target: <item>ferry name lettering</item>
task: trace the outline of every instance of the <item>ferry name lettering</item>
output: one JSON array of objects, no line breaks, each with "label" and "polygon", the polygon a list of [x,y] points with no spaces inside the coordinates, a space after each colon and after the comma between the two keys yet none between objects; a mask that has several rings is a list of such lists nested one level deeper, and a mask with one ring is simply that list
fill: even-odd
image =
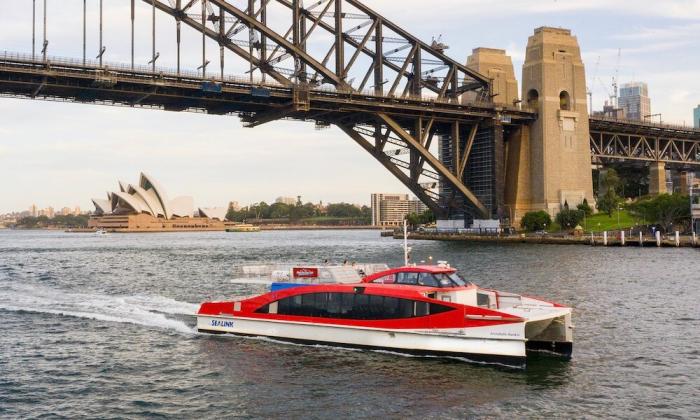
[{"label": "ferry name lettering", "polygon": [[231,321],[211,320],[211,326],[214,327],[218,327],[231,328],[235,325],[233,321]]}]

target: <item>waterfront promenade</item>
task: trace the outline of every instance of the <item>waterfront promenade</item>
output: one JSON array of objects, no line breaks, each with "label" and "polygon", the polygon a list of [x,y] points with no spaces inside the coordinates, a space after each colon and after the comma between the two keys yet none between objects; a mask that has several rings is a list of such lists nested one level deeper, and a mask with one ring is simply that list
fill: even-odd
[{"label": "waterfront promenade", "polygon": [[[656,247],[693,247],[700,248],[700,239],[691,235],[679,235],[677,239],[675,235],[661,235],[657,238],[650,235],[624,235],[619,231],[614,232],[589,234],[578,236],[562,234],[489,234],[448,232],[426,231],[428,232],[408,232],[408,238],[414,240],[425,240],[482,243],[519,244],[581,245],[595,246]],[[396,231],[393,235],[393,239],[403,239],[403,232]]]}]

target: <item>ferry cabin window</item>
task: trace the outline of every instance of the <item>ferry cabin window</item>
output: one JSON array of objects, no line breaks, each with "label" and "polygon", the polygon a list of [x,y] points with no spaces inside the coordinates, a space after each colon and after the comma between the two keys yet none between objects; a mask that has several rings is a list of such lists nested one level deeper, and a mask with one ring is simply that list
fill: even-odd
[{"label": "ferry cabin window", "polygon": [[399,284],[413,285],[417,285],[419,276],[420,273],[412,272],[403,272],[397,274],[397,278],[396,282]]},{"label": "ferry cabin window", "polygon": [[418,277],[418,284],[422,286],[431,287],[449,287],[450,283],[445,284],[439,283],[435,276],[430,273],[420,273]]},{"label": "ferry cabin window", "polygon": [[394,283],[408,285],[417,285],[429,287],[443,288],[454,287],[462,287],[467,285],[468,283],[455,273],[438,273],[440,274],[410,272],[396,273],[395,280],[393,275],[374,280],[373,283],[393,284]]},{"label": "ferry cabin window", "polygon": [[[330,318],[370,320],[398,319],[425,316],[453,310],[454,308],[439,304],[385,296],[375,295],[344,293],[310,293],[282,299],[278,301],[277,314],[284,315]],[[259,313],[269,313],[271,305],[266,305],[255,311]]]},{"label": "ferry cabin window", "polygon": [[379,278],[372,281],[372,283],[383,284],[392,284],[396,283],[396,277],[394,274],[390,274]]}]

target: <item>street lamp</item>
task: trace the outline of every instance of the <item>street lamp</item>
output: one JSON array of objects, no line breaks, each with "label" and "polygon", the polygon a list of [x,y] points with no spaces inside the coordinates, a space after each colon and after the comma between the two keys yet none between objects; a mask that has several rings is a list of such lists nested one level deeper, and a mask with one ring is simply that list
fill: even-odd
[{"label": "street lamp", "polygon": [[622,207],[618,205],[617,210],[617,220],[618,230],[620,227],[620,210],[622,210]]}]

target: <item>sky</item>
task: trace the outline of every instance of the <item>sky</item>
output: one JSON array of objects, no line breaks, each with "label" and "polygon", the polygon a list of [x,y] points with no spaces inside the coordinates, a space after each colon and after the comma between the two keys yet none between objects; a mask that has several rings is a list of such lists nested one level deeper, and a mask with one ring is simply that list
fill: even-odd
[{"label": "sky", "polygon": [[[104,198],[108,190],[117,190],[117,180],[135,183],[142,170],[160,181],[170,196],[191,195],[199,207],[224,206],[231,200],[244,204],[262,201],[271,202],[278,196],[302,196],[303,201],[345,202],[368,204],[372,192],[409,192],[373,158],[337,129],[316,130],[311,122],[273,122],[253,129],[243,128],[237,117],[0,98],[0,213],[26,210],[33,204],[40,206],[92,208],[90,198]],[[653,113],[661,113],[664,122],[683,124],[692,122],[692,109],[700,104],[700,0],[540,0],[439,0],[431,2],[412,0],[365,0],[367,5],[426,42],[439,35],[450,47],[446,54],[463,63],[475,47],[504,48],[512,58],[519,79],[528,36],[540,25],[569,28],[580,42],[595,110],[601,108],[611,91],[612,76],[617,72],[620,83],[639,81],[648,82]],[[81,58],[81,0],[48,0],[49,55]],[[0,1],[0,51],[31,53],[31,0]],[[105,0],[105,61],[129,62],[128,25],[128,0]],[[170,17],[158,14],[159,66],[174,66],[174,26]],[[138,1],[137,38],[150,40],[136,44],[136,62],[145,65],[151,56],[149,7]],[[183,39],[183,67],[194,70],[201,59],[201,38],[186,33]],[[98,50],[95,19],[88,26],[88,55],[93,59]],[[88,14],[95,18],[98,1],[88,0]],[[219,55],[214,45],[207,47],[213,57]],[[231,70],[242,75],[246,68]]]}]

